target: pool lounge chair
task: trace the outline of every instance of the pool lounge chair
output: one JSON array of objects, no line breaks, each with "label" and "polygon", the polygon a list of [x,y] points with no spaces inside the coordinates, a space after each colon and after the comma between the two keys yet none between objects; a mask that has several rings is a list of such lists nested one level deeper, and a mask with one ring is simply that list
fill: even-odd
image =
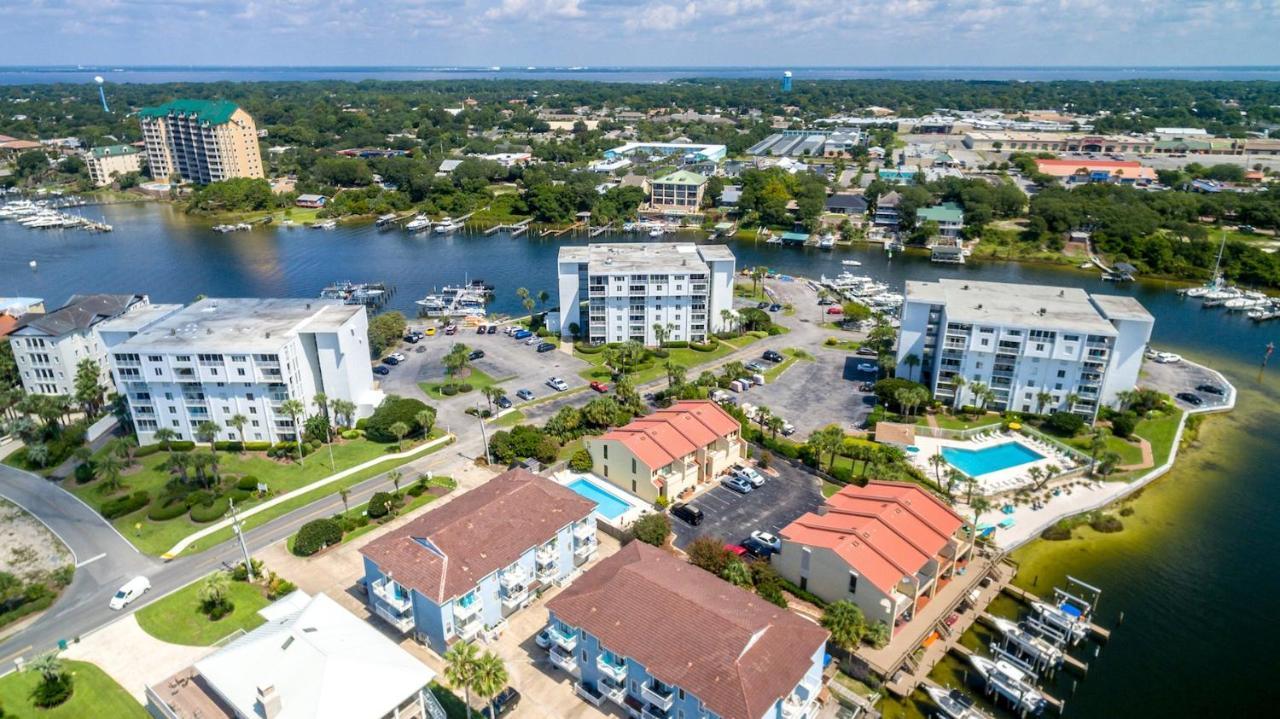
[{"label": "pool lounge chair", "polygon": [[1016,525],[1016,523],[1013,517],[1009,517],[999,522],[997,526],[1003,529],[1008,529]]}]

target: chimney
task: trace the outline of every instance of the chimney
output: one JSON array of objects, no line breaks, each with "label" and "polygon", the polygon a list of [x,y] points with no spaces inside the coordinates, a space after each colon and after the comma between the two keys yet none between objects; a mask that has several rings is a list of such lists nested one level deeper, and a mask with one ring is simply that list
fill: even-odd
[{"label": "chimney", "polygon": [[257,688],[257,702],[261,714],[264,719],[275,719],[281,715],[282,711],[282,699],[272,684],[264,687],[261,686]]}]

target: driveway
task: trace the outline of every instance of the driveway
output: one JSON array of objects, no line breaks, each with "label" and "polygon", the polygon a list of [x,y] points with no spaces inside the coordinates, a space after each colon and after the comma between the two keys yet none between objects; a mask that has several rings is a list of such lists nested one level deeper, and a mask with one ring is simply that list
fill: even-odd
[{"label": "driveway", "polygon": [[[1166,364],[1145,360],[1142,365],[1139,382],[1140,386],[1157,390],[1167,394],[1174,399],[1176,406],[1183,410],[1199,409],[1204,410],[1226,406],[1228,396],[1199,391],[1195,388],[1202,385],[1208,385],[1221,388],[1224,392],[1229,392],[1230,388],[1224,384],[1220,375],[1210,369],[1184,360],[1179,362]],[[1195,406],[1175,396],[1183,391],[1199,396],[1203,401],[1201,405]]]},{"label": "driveway", "polygon": [[743,495],[718,485],[695,498],[690,504],[702,510],[705,518],[700,525],[693,527],[678,519],[672,519],[675,546],[683,548],[694,539],[703,536],[714,537],[728,543],[738,543],[750,536],[751,531],[760,530],[776,534],[785,526],[805,513],[817,510],[823,502],[820,479],[779,460],[773,467],[778,476],[769,476],[763,486]]},{"label": "driveway", "polygon": [[771,382],[735,396],[738,401],[766,407],[774,414],[792,422],[797,431],[793,439],[801,441],[815,431],[834,422],[847,430],[860,427],[875,405],[875,396],[869,392],[860,392],[859,387],[863,381],[876,381],[875,373],[859,371],[857,365],[874,361],[848,352],[820,347],[810,347],[806,349],[814,356],[814,361],[800,360],[795,362]]}]

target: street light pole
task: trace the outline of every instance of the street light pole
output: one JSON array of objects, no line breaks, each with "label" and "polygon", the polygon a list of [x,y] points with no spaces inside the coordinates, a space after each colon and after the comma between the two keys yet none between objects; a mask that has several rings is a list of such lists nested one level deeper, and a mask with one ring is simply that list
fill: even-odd
[{"label": "street light pole", "polygon": [[480,425],[484,449],[484,454],[486,463],[490,460],[489,447],[487,439],[487,433],[485,427],[484,419],[478,410],[477,414],[477,418]]},{"label": "street light pole", "polygon": [[255,578],[250,555],[235,507],[233,499],[229,499],[230,510],[232,515],[233,529],[238,538],[244,559],[247,574],[247,578],[250,583],[254,582]]}]

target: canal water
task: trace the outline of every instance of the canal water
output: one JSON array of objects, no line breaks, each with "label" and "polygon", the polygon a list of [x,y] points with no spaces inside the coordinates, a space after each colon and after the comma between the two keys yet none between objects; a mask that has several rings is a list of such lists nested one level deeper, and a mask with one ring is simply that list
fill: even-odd
[{"label": "canal water", "polygon": [[[941,267],[919,257],[887,256],[877,249],[826,251],[734,242],[739,266],[764,265],[781,272],[811,276],[839,274],[842,259],[858,259],[864,266],[851,269],[901,287],[903,280],[948,277],[1075,286],[1092,291],[1125,293],[1137,297],[1156,317],[1153,344],[1221,369],[1241,391],[1236,412],[1207,420],[1198,446],[1185,453],[1176,470],[1144,490],[1122,532],[1060,543],[1036,542],[1019,551],[1020,582],[1045,593],[1068,573],[1103,588],[1100,623],[1113,625],[1121,610],[1126,617],[1073,693],[1068,677],[1053,691],[1067,700],[1068,717],[1274,716],[1280,693],[1273,675],[1280,643],[1280,573],[1276,558],[1280,540],[1280,483],[1273,472],[1280,466],[1278,365],[1258,379],[1265,344],[1280,338],[1280,323],[1261,325],[1178,298],[1167,283],[1156,281],[1117,285],[1100,282],[1096,272],[996,262]],[[493,311],[519,313],[518,287],[555,294],[555,258],[559,245],[586,243],[585,238],[554,240],[494,236],[408,234],[361,225],[325,230],[270,228],[218,235],[165,204],[88,207],[83,214],[114,225],[112,234],[31,230],[0,221],[0,295],[38,296],[54,307],[75,292],[144,292],[158,302],[188,302],[196,296],[313,296],[335,280],[384,281],[398,288],[390,306],[412,313],[414,300],[436,287],[478,277],[497,286]],[[928,716],[927,706],[888,706],[888,717]],[[945,683],[964,680],[959,664],[947,663],[934,676]]]}]

